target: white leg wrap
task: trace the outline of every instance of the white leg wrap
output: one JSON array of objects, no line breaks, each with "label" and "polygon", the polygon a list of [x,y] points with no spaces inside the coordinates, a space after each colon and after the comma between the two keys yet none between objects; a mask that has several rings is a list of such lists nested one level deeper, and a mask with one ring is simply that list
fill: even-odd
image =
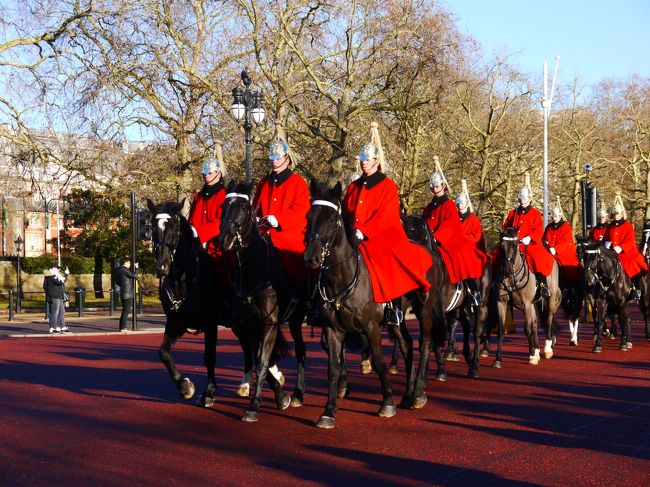
[{"label": "white leg wrap", "polygon": [[282,372],[278,369],[277,365],[274,365],[268,369],[269,371],[278,382],[281,382],[281,378],[283,378],[283,376]]}]

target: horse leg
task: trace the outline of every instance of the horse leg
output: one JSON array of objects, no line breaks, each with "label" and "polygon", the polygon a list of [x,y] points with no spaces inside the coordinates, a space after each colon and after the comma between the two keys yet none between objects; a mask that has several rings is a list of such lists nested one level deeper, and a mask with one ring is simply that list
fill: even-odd
[{"label": "horse leg", "polygon": [[546,328],[546,333],[544,353],[544,359],[551,359],[554,353],[553,348],[555,343],[555,339],[553,327],[553,320],[555,309],[555,305],[550,301],[554,298],[551,297],[545,308],[547,310],[542,315]]},{"label": "horse leg", "polygon": [[487,307],[483,305],[476,309],[472,317],[473,321],[473,325],[474,347],[470,357],[470,367],[468,371],[468,377],[475,378],[479,378],[481,337],[482,337],[487,313]]},{"label": "horse leg", "polygon": [[449,342],[446,355],[446,360],[453,361],[459,361],[458,352],[456,336],[456,330],[458,325],[458,321],[455,315],[447,321],[449,329]]},{"label": "horse leg", "polygon": [[539,345],[537,319],[536,309],[532,303],[528,303],[524,306],[525,322],[525,331],[529,344],[529,364],[534,365],[538,365],[539,361]]},{"label": "horse leg", "polygon": [[369,341],[373,367],[379,378],[381,383],[382,395],[382,404],[378,412],[378,416],[388,418],[396,415],[396,407],[392,398],[392,390],[387,379],[387,368],[384,362],[381,340],[381,331],[380,324],[376,323],[374,327],[372,322],[366,332]]},{"label": "horse leg", "polygon": [[470,338],[472,330],[470,315],[466,309],[461,311],[460,317],[460,321],[463,333],[463,345],[462,354],[464,358],[467,365],[471,367],[471,363],[472,359],[471,357]]},{"label": "horse leg", "polygon": [[253,381],[254,353],[256,354],[255,346],[251,341],[249,336],[241,325],[231,327],[239,342],[244,356],[244,373],[241,382],[236,391],[236,394],[240,397],[250,397],[250,388]]},{"label": "horse leg", "polygon": [[361,334],[360,339],[362,346],[360,370],[363,375],[370,374],[372,371],[370,346],[368,342],[368,338],[363,334]]},{"label": "horse leg", "polygon": [[405,359],[406,377],[406,389],[403,397],[400,403],[400,408],[410,408],[412,403],[412,398],[414,387],[413,348],[413,341],[403,320],[402,321],[399,327],[392,327],[391,332],[395,338],[393,355],[396,355],[394,350],[398,347]]},{"label": "horse leg", "polygon": [[620,307],[618,316],[621,330],[621,341],[619,346],[619,350],[624,351],[628,351],[632,346],[630,335],[631,326],[630,325],[630,319],[627,307],[627,303],[624,302]]},{"label": "horse leg", "polygon": [[595,342],[594,346],[592,350],[594,353],[598,353],[602,352],[602,340],[606,309],[604,300],[601,298],[597,298],[599,299],[594,300],[595,317],[594,321],[596,334],[595,335]]},{"label": "horse leg", "polygon": [[177,369],[172,357],[171,351],[176,343],[180,336],[169,335],[167,329],[163,337],[163,341],[159,349],[159,357],[164,364],[172,380],[176,385],[178,390],[184,399],[191,399],[193,396],[195,391],[195,387],[191,380],[187,377],[183,377]]},{"label": "horse leg", "polygon": [[505,334],[505,326],[507,310],[507,301],[499,300],[497,303],[498,318],[497,335],[497,349],[495,359],[493,362],[492,367],[497,368],[502,368],[503,339]]},{"label": "horse leg", "polygon": [[387,372],[391,375],[396,375],[398,372],[398,366],[401,346],[397,342],[393,342],[393,347],[390,365]]},{"label": "horse leg", "polygon": [[272,324],[265,327],[262,346],[257,371],[257,379],[255,387],[255,391],[248,409],[242,418],[243,422],[256,422],[259,418],[259,413],[261,402],[262,390],[264,381],[267,380],[275,395],[275,398],[278,409],[285,409],[289,407],[290,399],[283,391],[282,387],[272,374],[267,373],[272,353],[275,346],[278,330],[278,325]]},{"label": "horse leg", "polygon": [[215,368],[216,364],[216,349],[218,332],[216,320],[211,323],[206,324],[204,327],[204,362],[207,373],[207,383],[205,391],[201,395],[196,402],[197,406],[209,407],[213,406],[216,393]]},{"label": "horse leg", "polygon": [[335,427],[335,414],[337,410],[337,395],[339,387],[339,377],[341,370],[341,358],[343,354],[343,349],[344,333],[334,330],[330,327],[324,327],[322,332],[321,343],[328,356],[328,398],[325,409],[323,413],[316,424],[318,428],[330,429]]},{"label": "horse leg", "polygon": [[427,401],[425,390],[426,383],[428,375],[429,363],[429,357],[431,349],[432,335],[432,322],[433,318],[432,313],[424,311],[420,323],[419,358],[419,363],[415,381],[411,404],[413,409],[418,409],[423,408]]},{"label": "horse leg", "polygon": [[294,351],[297,363],[297,376],[296,385],[291,398],[291,407],[298,407],[303,406],[305,386],[305,376],[306,348],[302,333],[302,324],[305,313],[302,309],[296,309],[289,323],[291,333],[294,343]]}]

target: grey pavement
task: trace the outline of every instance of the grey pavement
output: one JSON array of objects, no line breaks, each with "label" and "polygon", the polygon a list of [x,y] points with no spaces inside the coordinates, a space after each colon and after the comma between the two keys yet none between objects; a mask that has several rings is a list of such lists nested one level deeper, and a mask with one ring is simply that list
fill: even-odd
[{"label": "grey pavement", "polygon": [[69,329],[69,333],[58,333],[50,334],[48,322],[44,317],[44,312],[23,312],[15,315],[15,321],[9,321],[6,311],[0,314],[0,338],[42,337],[59,336],[124,334],[145,333],[162,333],[164,329],[165,317],[162,310],[145,309],[143,313],[137,316],[137,329],[132,331],[132,320],[129,314],[127,332],[119,332],[119,309],[114,316],[109,316],[107,310],[97,311],[86,310],[83,317],[77,316],[77,311],[66,312],[66,324]]}]

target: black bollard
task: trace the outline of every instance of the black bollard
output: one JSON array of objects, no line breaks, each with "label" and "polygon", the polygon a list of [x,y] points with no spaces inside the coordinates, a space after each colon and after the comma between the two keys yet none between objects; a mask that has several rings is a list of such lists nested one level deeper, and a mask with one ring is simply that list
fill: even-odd
[{"label": "black bollard", "polygon": [[114,296],[115,290],[111,288],[109,291],[109,316],[114,316],[115,311],[115,307]]}]

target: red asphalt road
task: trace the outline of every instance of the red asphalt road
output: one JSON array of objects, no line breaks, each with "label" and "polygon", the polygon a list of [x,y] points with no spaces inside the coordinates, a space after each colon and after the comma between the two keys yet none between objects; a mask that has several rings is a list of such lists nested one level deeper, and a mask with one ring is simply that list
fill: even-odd
[{"label": "red asphalt road", "polygon": [[[231,332],[221,332],[218,350],[218,400],[213,409],[201,409],[180,398],[158,358],[157,350],[162,335],[65,336],[0,340],[0,485],[374,485],[565,485],[650,486],[650,344],[644,338],[640,321],[633,322],[633,350],[618,352],[618,341],[606,340],[602,354],[592,354],[591,326],[582,326],[579,347],[569,347],[566,332],[559,336],[555,357],[536,366],[527,365],[527,347],[522,333],[507,336],[503,369],[491,369],[492,357],[482,360],[481,379],[467,379],[464,362],[448,363],[449,382],[428,382],[428,404],[420,411],[399,410],[393,419],[377,418],[380,396],[376,375],[360,376],[358,354],[349,354],[352,395],[339,401],[336,430],[319,430],[313,425],[323,410],[326,397],[326,361],[317,337],[309,340],[306,404],[300,409],[276,410],[270,392],[266,389],[259,423],[244,423],[239,420],[248,402],[233,395],[241,375],[241,357]],[[192,376],[199,393],[204,385],[200,337],[190,336],[180,341],[175,357],[182,371]],[[287,378],[286,391],[293,387],[293,358],[280,363]],[[404,388],[404,373],[391,377],[397,403]]]}]

